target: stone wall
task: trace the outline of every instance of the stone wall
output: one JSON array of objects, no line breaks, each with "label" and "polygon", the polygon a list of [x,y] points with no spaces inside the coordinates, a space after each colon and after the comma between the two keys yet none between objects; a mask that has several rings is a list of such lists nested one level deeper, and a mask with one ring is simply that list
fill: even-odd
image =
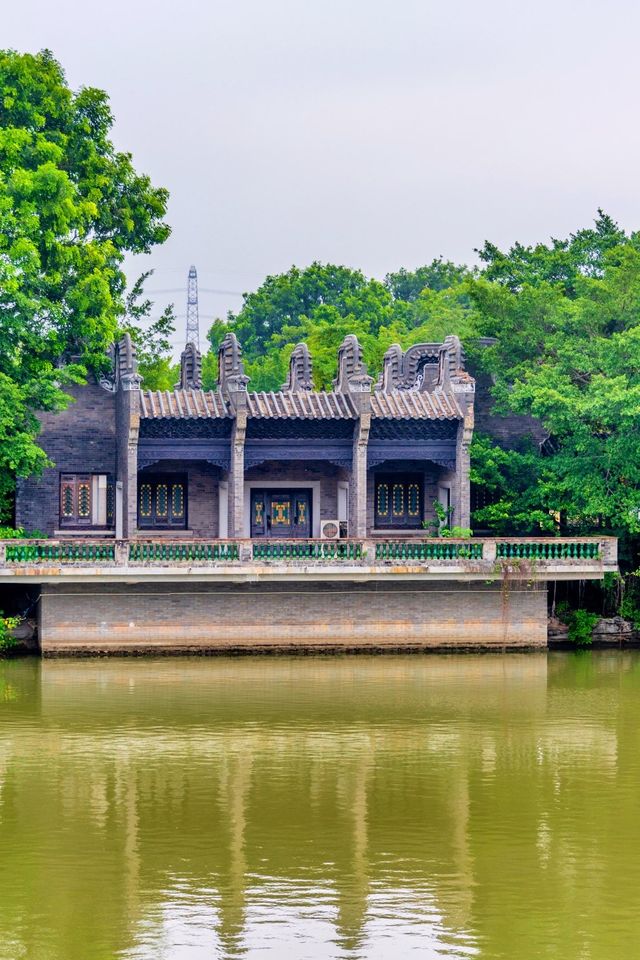
[{"label": "stone wall", "polygon": [[491,379],[487,374],[475,371],[473,374],[476,379],[476,389],[474,409],[475,433],[487,434],[504,447],[517,449],[525,438],[530,438],[536,443],[540,443],[548,436],[540,421],[532,417],[513,414],[504,416],[496,414],[494,401],[491,395],[492,384]]},{"label": "stone wall", "polygon": [[41,478],[23,478],[18,480],[16,502],[16,524],[29,531],[38,530],[48,535],[53,535],[59,524],[59,473],[105,473],[115,477],[116,465],[116,444],[115,395],[92,383],[85,386],[70,386],[67,391],[74,399],[67,409],[58,413],[41,413],[39,417],[42,427],[38,441],[55,465],[46,469]]},{"label": "stone wall", "polygon": [[394,649],[506,649],[544,647],[547,640],[546,586],[511,583],[507,592],[499,584],[475,583],[434,583],[373,581],[365,583],[325,583],[300,581],[291,583],[166,583],[43,585],[40,603],[39,636],[43,654],[123,653],[233,650]]}]

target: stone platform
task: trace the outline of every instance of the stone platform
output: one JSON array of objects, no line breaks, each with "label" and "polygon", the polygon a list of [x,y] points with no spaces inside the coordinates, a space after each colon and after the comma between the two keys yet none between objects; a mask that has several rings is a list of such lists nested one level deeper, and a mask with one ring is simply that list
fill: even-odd
[{"label": "stone platform", "polygon": [[614,538],[480,539],[463,540],[416,538],[411,540],[309,541],[9,541],[0,544],[0,582],[40,587],[38,642],[43,655],[206,652],[465,649],[505,650],[544,647],[547,643],[547,583],[554,580],[599,579],[618,568]]}]

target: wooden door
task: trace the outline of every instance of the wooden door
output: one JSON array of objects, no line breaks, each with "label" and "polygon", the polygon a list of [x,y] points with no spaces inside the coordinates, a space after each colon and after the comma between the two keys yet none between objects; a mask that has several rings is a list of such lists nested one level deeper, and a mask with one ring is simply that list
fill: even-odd
[{"label": "wooden door", "polygon": [[311,492],[306,490],[255,489],[251,495],[251,536],[273,538],[309,538],[311,534]]}]

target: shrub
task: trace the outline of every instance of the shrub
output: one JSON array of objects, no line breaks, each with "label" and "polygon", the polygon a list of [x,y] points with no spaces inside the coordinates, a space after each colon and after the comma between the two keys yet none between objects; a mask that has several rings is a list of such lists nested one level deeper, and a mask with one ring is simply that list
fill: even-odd
[{"label": "shrub", "polygon": [[4,617],[0,610],[0,655],[13,648],[19,645],[19,641],[12,635],[11,630],[19,625],[21,617]]},{"label": "shrub", "polygon": [[573,610],[564,602],[557,604],[556,613],[560,620],[566,624],[568,628],[568,639],[578,646],[585,646],[592,644],[592,632],[599,619],[598,615],[582,609]]}]

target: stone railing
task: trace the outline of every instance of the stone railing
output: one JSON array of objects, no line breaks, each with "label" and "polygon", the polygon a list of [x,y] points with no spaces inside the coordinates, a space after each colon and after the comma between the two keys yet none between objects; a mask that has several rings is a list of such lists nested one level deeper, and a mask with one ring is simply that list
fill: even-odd
[{"label": "stone railing", "polygon": [[465,572],[489,575],[543,574],[545,570],[579,572],[580,568],[591,572],[617,569],[617,542],[615,538],[481,538],[461,539],[412,537],[330,541],[326,540],[250,540],[138,539],[127,541],[81,538],[62,540],[20,540],[0,541],[0,571],[67,568],[72,567],[110,567],[118,570],[142,566],[159,569],[170,567],[222,567],[231,565],[242,568],[297,566],[327,567],[331,566],[394,569],[411,567],[432,571],[440,565],[445,569],[459,569]]},{"label": "stone railing", "polygon": [[128,544],[127,560],[132,564],[140,563],[151,564],[197,563],[214,564],[240,560],[240,546],[238,542],[230,541],[184,541],[133,541]]},{"label": "stone railing", "polygon": [[566,559],[591,560],[602,558],[602,541],[595,539],[583,540],[577,540],[561,538],[547,540],[530,541],[526,540],[512,540],[496,541],[496,555],[498,559],[564,560]]},{"label": "stone railing", "polygon": [[45,540],[13,540],[0,542],[0,564],[6,565],[21,564],[51,564],[64,563],[81,564],[112,563],[116,562],[116,542],[106,540],[74,540],[67,541]]},{"label": "stone railing", "polygon": [[330,541],[326,540],[270,540],[270,541],[252,541],[252,559],[259,562],[323,561],[328,562],[361,561],[365,559],[365,545],[363,541],[349,540]]},{"label": "stone railing", "polygon": [[439,538],[426,540],[415,539],[409,540],[388,540],[376,541],[373,545],[376,561],[390,562],[470,559],[477,560],[482,560],[485,543],[481,540],[458,540]]}]

